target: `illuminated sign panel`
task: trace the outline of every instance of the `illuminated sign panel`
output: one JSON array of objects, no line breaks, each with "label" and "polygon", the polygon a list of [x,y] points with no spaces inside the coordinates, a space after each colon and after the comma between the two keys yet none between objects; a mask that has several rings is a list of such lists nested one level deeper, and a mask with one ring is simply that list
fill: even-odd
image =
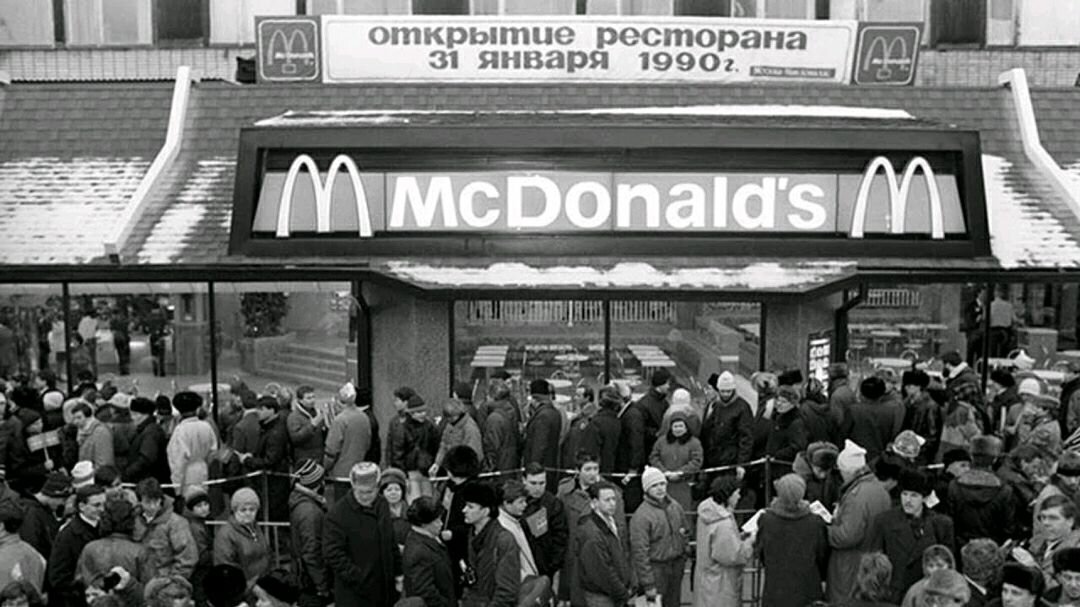
[{"label": "illuminated sign panel", "polygon": [[287,171],[268,172],[264,178],[252,226],[254,232],[287,239],[296,234],[343,234],[363,238],[390,232],[570,233],[609,232],[780,233],[841,234],[860,239],[870,234],[921,234],[935,240],[966,232],[956,175],[934,173],[926,159],[916,155],[897,168],[884,156],[872,158],[862,173],[666,172],[511,171],[367,172],[346,154],[335,155],[327,166],[319,168],[310,156],[301,154],[292,161]]}]

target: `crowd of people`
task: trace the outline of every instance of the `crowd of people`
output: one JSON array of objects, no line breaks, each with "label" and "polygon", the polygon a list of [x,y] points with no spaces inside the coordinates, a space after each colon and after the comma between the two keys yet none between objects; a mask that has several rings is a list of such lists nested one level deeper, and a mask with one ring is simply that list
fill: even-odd
[{"label": "crowd of people", "polygon": [[1080,367],[1056,388],[1034,375],[994,370],[987,388],[956,352],[949,352],[939,373],[918,368],[852,379],[843,363],[830,366],[827,384],[796,371],[753,374],[751,403],[739,395],[737,377],[729,372],[711,375],[704,403],[695,401],[663,368],[650,375],[648,392],[635,399],[625,383],[578,389],[570,404],[557,404],[551,383],[539,378],[525,385],[499,372],[479,395],[465,382],[434,404],[407,386],[386,395],[395,409],[381,429],[371,391],[348,384],[322,403],[313,388],[270,385],[258,394],[237,379],[214,413],[200,395],[189,391],[149,399],[84,372],[71,395],[61,390],[50,371],[9,379],[0,391],[0,607],[45,604],[58,607],[122,605],[248,607],[363,605],[616,607],[641,599],[662,607],[740,605],[755,593],[748,570],[763,574],[759,603],[767,607],[845,606],[1080,605]]}]

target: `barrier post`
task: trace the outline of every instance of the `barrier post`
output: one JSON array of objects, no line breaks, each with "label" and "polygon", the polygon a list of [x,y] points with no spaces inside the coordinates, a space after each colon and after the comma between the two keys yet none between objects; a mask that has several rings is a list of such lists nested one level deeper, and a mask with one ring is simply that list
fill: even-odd
[{"label": "barrier post", "polygon": [[764,465],[764,495],[766,508],[771,501],[771,465],[772,457],[766,454]]}]

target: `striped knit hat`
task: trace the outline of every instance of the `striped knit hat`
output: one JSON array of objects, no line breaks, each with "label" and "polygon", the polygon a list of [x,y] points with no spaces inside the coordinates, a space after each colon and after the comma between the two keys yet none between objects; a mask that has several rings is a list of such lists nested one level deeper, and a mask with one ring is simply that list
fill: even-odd
[{"label": "striped knit hat", "polygon": [[295,472],[298,483],[306,487],[313,487],[319,484],[323,480],[325,472],[324,468],[314,460],[310,459],[305,459],[299,465]]}]

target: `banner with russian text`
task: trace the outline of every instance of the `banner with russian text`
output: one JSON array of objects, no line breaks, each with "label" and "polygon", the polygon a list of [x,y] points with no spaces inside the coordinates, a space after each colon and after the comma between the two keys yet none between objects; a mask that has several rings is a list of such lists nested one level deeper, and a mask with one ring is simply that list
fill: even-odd
[{"label": "banner with russian text", "polygon": [[[549,81],[598,82],[763,82],[809,81],[849,83],[858,24],[854,21],[772,20],[709,18],[633,18],[467,17],[411,18],[323,15],[320,24],[322,43],[322,80],[329,83],[380,82],[526,82]],[[270,57],[300,56],[296,52],[281,48]],[[278,36],[279,47],[290,39]]]}]

